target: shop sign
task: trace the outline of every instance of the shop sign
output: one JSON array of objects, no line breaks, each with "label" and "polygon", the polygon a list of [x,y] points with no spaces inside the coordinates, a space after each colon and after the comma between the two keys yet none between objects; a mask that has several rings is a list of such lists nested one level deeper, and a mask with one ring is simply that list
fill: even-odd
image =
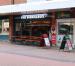
[{"label": "shop sign", "polygon": [[46,47],[50,47],[50,42],[47,34],[43,34],[43,36],[45,43]]},{"label": "shop sign", "polygon": [[21,19],[34,19],[39,18],[43,18],[47,17],[47,14],[34,14],[32,15],[23,15],[22,14]]}]

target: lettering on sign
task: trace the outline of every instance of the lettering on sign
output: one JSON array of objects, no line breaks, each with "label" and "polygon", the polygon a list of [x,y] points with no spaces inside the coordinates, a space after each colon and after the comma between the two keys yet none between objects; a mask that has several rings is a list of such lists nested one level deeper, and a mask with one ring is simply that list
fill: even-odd
[{"label": "lettering on sign", "polygon": [[47,17],[47,14],[34,14],[32,15],[23,15],[22,14],[21,19],[29,19],[36,18],[34,19],[39,18],[43,18]]}]

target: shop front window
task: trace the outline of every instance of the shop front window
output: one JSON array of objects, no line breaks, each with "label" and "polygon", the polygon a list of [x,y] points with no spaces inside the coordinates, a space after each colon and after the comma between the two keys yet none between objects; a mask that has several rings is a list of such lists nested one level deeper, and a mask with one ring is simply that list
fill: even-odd
[{"label": "shop front window", "polygon": [[50,28],[50,19],[48,19],[47,14],[32,14],[34,15],[30,14],[32,15],[26,15],[18,16],[14,16],[14,37],[15,39],[13,40],[18,40],[16,39],[20,40],[25,41],[26,44],[32,44],[30,43],[40,45],[41,40],[42,41],[41,37],[42,39],[43,34],[49,34]]},{"label": "shop front window", "polygon": [[73,30],[74,24],[72,22],[68,22],[64,21],[66,22],[58,22],[58,37],[57,38],[58,46],[62,44],[61,43],[63,39],[64,35],[68,34],[68,35],[70,39],[72,44],[73,44],[73,37],[74,39],[73,35],[74,37]]},{"label": "shop front window", "polygon": [[58,34],[66,34],[67,33],[71,35],[73,34],[73,25],[70,23],[59,23],[58,26]]},{"label": "shop front window", "polygon": [[50,28],[49,26],[50,22],[48,21],[33,21],[27,20],[29,21],[25,20],[21,20],[21,22],[16,22],[15,25],[15,35],[19,35],[28,36],[40,36],[45,33],[49,33],[48,32]]},{"label": "shop front window", "polygon": [[56,12],[56,17],[57,19],[66,18],[72,18],[72,16],[70,15],[72,15],[70,11],[60,11]]},{"label": "shop front window", "polygon": [[0,35],[8,35],[9,33],[9,19],[4,19],[0,20]]},{"label": "shop front window", "polygon": [[39,36],[44,33],[48,33],[48,32],[50,28],[49,24],[50,26],[50,21],[47,19],[49,18],[48,14],[30,14],[32,15],[27,15],[15,16],[14,19],[14,25],[15,27],[14,28],[15,32],[14,30],[15,34],[16,35],[20,35],[18,34],[23,35],[29,36],[27,35],[31,36],[29,35],[35,36]]}]

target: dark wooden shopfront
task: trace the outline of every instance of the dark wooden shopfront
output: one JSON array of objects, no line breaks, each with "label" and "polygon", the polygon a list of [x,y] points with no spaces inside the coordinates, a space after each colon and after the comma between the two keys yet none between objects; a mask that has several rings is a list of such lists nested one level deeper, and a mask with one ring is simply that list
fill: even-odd
[{"label": "dark wooden shopfront", "polygon": [[18,41],[23,42],[27,44],[28,41],[30,45],[32,42],[33,44],[40,45],[41,42],[43,38],[42,37],[43,34],[45,34],[49,35],[49,33],[51,30],[51,13],[50,15],[48,14],[29,14],[27,15],[16,15],[12,17],[11,15],[11,17],[13,22],[14,23],[10,22],[11,26],[10,29],[11,31],[10,36],[11,38],[10,39],[14,41],[12,42]]}]

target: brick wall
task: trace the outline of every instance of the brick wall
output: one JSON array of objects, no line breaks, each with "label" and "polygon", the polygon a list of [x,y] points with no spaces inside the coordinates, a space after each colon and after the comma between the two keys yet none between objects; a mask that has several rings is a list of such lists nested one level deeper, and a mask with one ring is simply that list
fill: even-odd
[{"label": "brick wall", "polygon": [[11,0],[0,0],[0,5],[7,5],[11,4]]},{"label": "brick wall", "polygon": [[14,3],[17,4],[28,2],[25,0],[14,0]]},{"label": "brick wall", "polygon": [[8,5],[13,4],[13,1],[15,5],[16,4],[24,3],[28,0],[0,0],[0,6],[3,5]]}]

